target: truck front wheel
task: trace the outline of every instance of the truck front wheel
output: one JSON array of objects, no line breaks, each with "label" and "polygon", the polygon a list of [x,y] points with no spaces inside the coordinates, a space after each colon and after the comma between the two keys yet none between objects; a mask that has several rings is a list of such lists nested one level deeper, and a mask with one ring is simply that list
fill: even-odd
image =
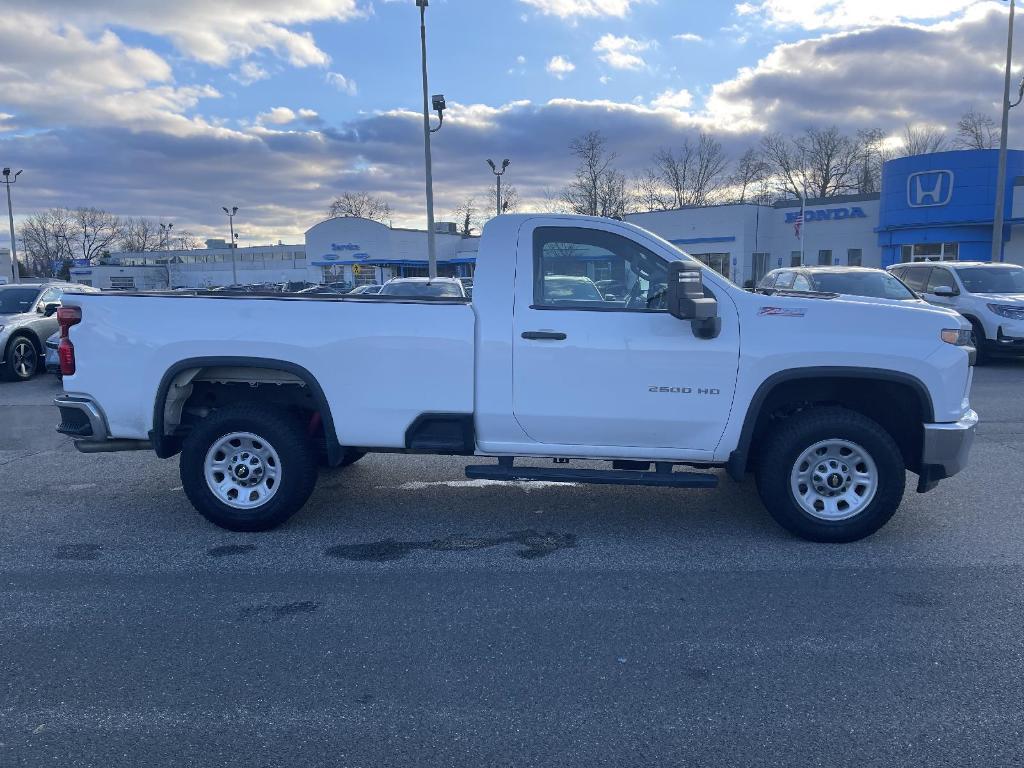
[{"label": "truck front wheel", "polygon": [[893,515],[901,502],[905,486],[905,466],[901,452],[891,436],[876,422],[859,413],[839,407],[815,407],[798,413],[779,422],[760,447],[755,476],[760,496],[771,516],[783,527],[802,538],[819,542],[850,542],[866,537],[881,528]]},{"label": "truck front wheel", "polygon": [[185,493],[193,505],[207,520],[225,529],[236,531],[265,531],[282,524],[303,506],[314,489],[317,475],[315,450],[306,438],[302,425],[285,411],[268,406],[231,406],[215,411],[196,425],[184,441],[180,459],[180,475]]}]

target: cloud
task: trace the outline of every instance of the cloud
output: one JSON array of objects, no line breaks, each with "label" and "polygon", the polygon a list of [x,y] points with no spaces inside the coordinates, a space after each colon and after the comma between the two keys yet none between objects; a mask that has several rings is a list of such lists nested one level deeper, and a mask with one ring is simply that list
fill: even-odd
[{"label": "cloud", "polygon": [[231,75],[232,78],[244,85],[250,85],[255,82],[269,78],[269,72],[255,62],[247,61],[242,63],[237,73]]},{"label": "cloud", "polygon": [[328,72],[325,77],[327,83],[333,86],[338,90],[351,96],[357,95],[357,86],[356,82],[340,73],[334,72]]},{"label": "cloud", "polygon": [[735,10],[738,15],[753,17],[773,25],[787,27],[794,26],[809,30],[830,29],[842,29],[889,24],[910,21],[931,21],[948,18],[978,0],[755,0],[736,4]]},{"label": "cloud", "polygon": [[689,108],[693,102],[693,96],[686,88],[675,90],[669,89],[662,92],[650,103],[655,109],[669,109],[684,110]]},{"label": "cloud", "polygon": [[555,55],[546,63],[546,71],[558,79],[562,79],[570,73],[574,71],[576,67],[569,59],[561,55]]},{"label": "cloud", "polygon": [[266,50],[286,60],[293,66],[326,66],[331,58],[318,47],[310,34],[291,28],[320,21],[347,21],[364,15],[357,0],[177,0],[169,7],[165,0],[113,0],[86,2],[79,0],[47,0],[45,6],[49,15],[86,30],[96,31],[112,25],[168,38],[184,56],[208,63],[223,66],[235,59],[245,58],[257,51]]},{"label": "cloud", "polygon": [[275,107],[268,111],[258,115],[256,121],[261,124],[283,125],[295,121],[296,117],[296,113],[290,108],[281,106],[282,107]]},{"label": "cloud", "polygon": [[547,15],[551,15],[563,18],[586,17],[625,17],[631,10],[631,6],[646,0],[520,0],[524,3]]},{"label": "cloud", "polygon": [[897,128],[908,122],[949,123],[972,108],[997,114],[1005,40],[1005,12],[992,4],[972,7],[959,19],[929,25],[893,25],[827,35],[794,43],[779,45],[753,67],[743,69],[732,79],[714,86],[705,104],[708,117],[713,123],[738,129],[798,131],[807,126],[841,124],[843,128],[868,127]]},{"label": "cloud", "polygon": [[683,42],[703,42],[703,37],[695,33],[681,33],[679,34],[673,35],[672,39]]},{"label": "cloud", "polygon": [[646,61],[638,54],[649,49],[655,44],[651,41],[638,40],[628,36],[619,37],[607,32],[594,45],[593,50],[599,53],[599,58],[613,68],[623,70],[638,70],[646,68]]}]

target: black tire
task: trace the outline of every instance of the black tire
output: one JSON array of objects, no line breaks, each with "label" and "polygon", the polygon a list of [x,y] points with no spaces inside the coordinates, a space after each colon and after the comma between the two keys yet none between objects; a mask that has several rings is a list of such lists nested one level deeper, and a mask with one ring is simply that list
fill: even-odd
[{"label": "black tire", "polygon": [[[871,535],[887,523],[901,503],[906,481],[903,456],[892,437],[876,422],[859,413],[840,407],[816,407],[797,413],[781,422],[768,434],[760,447],[755,470],[759,495],[770,514],[783,528],[800,537],[815,542],[852,542]],[[842,440],[855,444],[867,452],[877,471],[877,486],[873,497],[864,507],[850,517],[840,520],[827,520],[809,513],[798,502],[791,485],[791,475],[803,453],[821,441]]]},{"label": "black tire", "polygon": [[[279,408],[256,405],[238,405],[219,409],[196,424],[183,443],[179,465],[183,488],[192,505],[208,520],[218,526],[233,531],[266,531],[281,525],[303,506],[314,489],[317,477],[316,454],[314,448],[307,439],[302,423]],[[247,509],[239,509],[221,500],[207,483],[205,469],[207,455],[216,443],[226,436],[236,432],[254,434],[274,450],[279,458],[280,482],[264,504]]]},{"label": "black tire", "polygon": [[30,337],[22,334],[17,334],[10,339],[4,357],[3,375],[7,381],[26,381],[30,379],[38,372],[40,355],[37,347]]},{"label": "black tire", "polygon": [[990,358],[987,349],[987,338],[983,327],[980,322],[973,318],[967,318],[970,322],[972,327],[971,342],[976,351],[975,365],[980,365],[986,363]]}]

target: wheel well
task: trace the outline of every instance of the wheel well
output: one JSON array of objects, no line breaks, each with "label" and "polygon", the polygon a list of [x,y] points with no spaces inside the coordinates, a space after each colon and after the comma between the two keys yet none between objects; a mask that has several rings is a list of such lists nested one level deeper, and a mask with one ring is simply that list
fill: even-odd
[{"label": "wheel well", "polygon": [[330,410],[322,391],[311,375],[300,367],[285,363],[278,367],[271,361],[242,362],[234,364],[212,361],[209,365],[179,365],[167,373],[159,389],[154,411],[154,430],[151,434],[159,456],[171,456],[178,452],[184,438],[195,424],[217,409],[227,405],[246,404],[270,404],[290,413],[309,430],[309,436],[319,445],[329,461],[340,460],[342,453],[335,436]]},{"label": "wheel well", "polygon": [[43,355],[43,346],[37,334],[31,329],[26,327],[16,329],[12,332],[4,352],[4,359],[6,359],[7,351],[15,339],[19,337],[24,337],[29,339],[32,343],[38,355]]},{"label": "wheel well", "polygon": [[902,453],[907,468],[916,472],[920,469],[923,437],[922,424],[931,419],[930,406],[916,387],[904,381],[866,378],[855,376],[830,376],[787,380],[774,385],[761,399],[752,430],[743,429],[749,436],[745,458],[745,469],[749,469],[751,458],[757,451],[763,436],[777,421],[811,407],[827,405],[844,407],[860,413],[877,422],[891,435]]}]

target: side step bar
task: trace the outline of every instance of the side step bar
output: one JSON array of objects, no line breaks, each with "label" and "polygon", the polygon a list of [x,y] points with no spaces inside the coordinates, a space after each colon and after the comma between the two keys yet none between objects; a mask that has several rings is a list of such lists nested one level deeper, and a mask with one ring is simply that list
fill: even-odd
[{"label": "side step bar", "polygon": [[508,481],[534,481],[600,484],[635,485],[696,488],[713,488],[718,486],[718,476],[711,474],[685,471],[673,472],[671,463],[656,462],[657,471],[577,469],[554,467],[515,467],[511,458],[501,457],[498,464],[466,466],[465,473],[468,478]]}]

